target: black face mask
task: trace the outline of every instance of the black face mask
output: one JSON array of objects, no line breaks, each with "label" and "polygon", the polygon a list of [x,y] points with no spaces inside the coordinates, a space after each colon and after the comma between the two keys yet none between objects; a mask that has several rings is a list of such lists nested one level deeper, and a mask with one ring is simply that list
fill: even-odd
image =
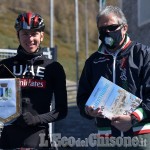
[{"label": "black face mask", "polygon": [[102,31],[100,31],[100,37],[99,38],[106,47],[110,49],[113,49],[119,46],[119,45],[122,40],[122,38],[121,29],[114,31],[110,32]]}]

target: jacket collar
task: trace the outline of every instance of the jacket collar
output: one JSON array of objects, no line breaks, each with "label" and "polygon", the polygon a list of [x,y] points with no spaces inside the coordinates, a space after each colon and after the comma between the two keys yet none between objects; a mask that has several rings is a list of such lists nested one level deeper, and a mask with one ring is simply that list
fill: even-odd
[{"label": "jacket collar", "polygon": [[19,46],[17,50],[17,56],[16,56],[19,61],[26,62],[30,62],[32,64],[36,61],[42,60],[42,57],[43,53],[41,48],[39,48],[38,52],[33,53],[31,54],[26,52],[22,47],[23,46]]}]

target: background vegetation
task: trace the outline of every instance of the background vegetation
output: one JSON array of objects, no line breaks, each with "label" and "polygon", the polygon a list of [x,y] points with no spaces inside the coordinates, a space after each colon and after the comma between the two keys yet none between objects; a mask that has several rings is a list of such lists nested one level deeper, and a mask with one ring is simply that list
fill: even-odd
[{"label": "background vegetation", "polygon": [[[54,45],[56,45],[58,49],[57,54],[58,61],[63,65],[67,76],[67,79],[75,81],[76,79],[76,69],[75,46],[75,23],[74,4],[74,0],[54,0]],[[31,11],[39,13],[44,19],[46,26],[46,30],[45,39],[41,46],[50,47],[50,0],[0,0],[0,48],[11,48],[16,49],[18,46],[18,41],[14,27],[15,20],[19,13],[26,11]],[[88,16],[88,37],[89,37],[88,41],[89,55],[97,50],[98,44],[98,34],[96,26],[96,17],[99,7],[97,0],[87,0]],[[85,34],[85,0],[78,0],[79,6],[79,77],[84,64],[86,59]],[[108,0],[106,4],[110,4],[117,5],[117,0]]]}]

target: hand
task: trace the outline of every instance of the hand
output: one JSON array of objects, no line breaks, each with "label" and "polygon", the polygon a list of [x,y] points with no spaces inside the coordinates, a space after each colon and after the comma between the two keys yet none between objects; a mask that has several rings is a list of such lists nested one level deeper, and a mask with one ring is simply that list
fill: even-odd
[{"label": "hand", "polygon": [[91,106],[86,106],[85,108],[85,112],[89,115],[93,117],[97,117],[104,118],[104,117],[100,108],[98,108],[94,110],[95,109]]},{"label": "hand", "polygon": [[24,122],[29,126],[34,126],[39,123],[40,123],[40,118],[38,116],[34,116],[29,112],[27,112],[22,115],[23,117]]},{"label": "hand", "polygon": [[118,115],[120,116],[116,116],[112,118],[111,124],[119,130],[125,132],[129,130],[132,126],[131,120],[131,116],[129,115]]}]

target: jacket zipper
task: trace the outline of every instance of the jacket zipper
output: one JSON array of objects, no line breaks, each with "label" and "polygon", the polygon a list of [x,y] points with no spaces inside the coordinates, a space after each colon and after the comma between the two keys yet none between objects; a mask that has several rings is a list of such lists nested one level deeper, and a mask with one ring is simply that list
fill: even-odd
[{"label": "jacket zipper", "polygon": [[[113,56],[113,83],[117,84],[116,83],[116,60],[117,56],[120,51],[117,51]],[[125,136],[124,135],[122,131],[121,132],[121,137]]]}]

